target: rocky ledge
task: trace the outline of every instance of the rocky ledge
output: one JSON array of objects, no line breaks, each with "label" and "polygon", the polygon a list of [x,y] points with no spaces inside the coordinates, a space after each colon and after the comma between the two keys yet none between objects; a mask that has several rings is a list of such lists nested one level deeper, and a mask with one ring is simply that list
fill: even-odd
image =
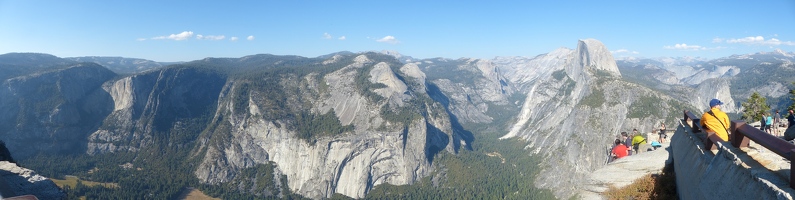
[{"label": "rocky ledge", "polygon": [[39,175],[35,171],[20,167],[15,163],[4,161],[0,161],[0,193],[2,193],[3,197],[11,197],[25,195],[33,195],[40,199],[63,199],[67,196],[56,186],[54,182],[47,178]]}]

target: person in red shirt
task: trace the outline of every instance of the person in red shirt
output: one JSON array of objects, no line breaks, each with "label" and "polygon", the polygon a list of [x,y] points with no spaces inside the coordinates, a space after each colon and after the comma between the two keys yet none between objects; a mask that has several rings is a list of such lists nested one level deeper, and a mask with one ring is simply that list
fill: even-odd
[{"label": "person in red shirt", "polygon": [[612,150],[612,155],[615,161],[615,159],[617,159],[622,158],[628,155],[628,148],[624,145],[622,143],[620,139],[616,139],[615,141],[615,145]]}]

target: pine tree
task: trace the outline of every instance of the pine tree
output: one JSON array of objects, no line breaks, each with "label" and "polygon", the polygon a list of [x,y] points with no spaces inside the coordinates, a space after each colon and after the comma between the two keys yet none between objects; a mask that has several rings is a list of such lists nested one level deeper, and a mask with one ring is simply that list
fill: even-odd
[{"label": "pine tree", "polygon": [[743,109],[743,114],[742,118],[748,122],[760,121],[763,115],[770,110],[770,106],[766,102],[766,98],[761,96],[755,91],[751,96],[746,102],[742,103]]}]

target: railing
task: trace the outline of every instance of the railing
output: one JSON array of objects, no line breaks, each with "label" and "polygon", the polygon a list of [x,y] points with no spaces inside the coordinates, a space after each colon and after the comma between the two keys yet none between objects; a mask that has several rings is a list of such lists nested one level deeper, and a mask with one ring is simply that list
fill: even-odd
[{"label": "railing", "polygon": [[[747,124],[741,120],[736,120],[731,122],[731,126],[729,132],[729,136],[732,146],[739,148],[744,147],[748,147],[751,139],[755,142],[790,161],[791,165],[790,171],[789,184],[791,188],[795,189],[795,172],[791,171],[795,168],[795,162],[791,162],[795,159],[795,145],[779,138],[766,133]],[[684,114],[684,119],[686,124],[690,126],[694,133],[698,133],[704,130],[700,123],[700,119],[685,109]],[[709,131],[706,131],[707,137],[704,139],[705,147],[711,150],[717,149],[715,144],[719,141],[725,142],[713,132]]]}]

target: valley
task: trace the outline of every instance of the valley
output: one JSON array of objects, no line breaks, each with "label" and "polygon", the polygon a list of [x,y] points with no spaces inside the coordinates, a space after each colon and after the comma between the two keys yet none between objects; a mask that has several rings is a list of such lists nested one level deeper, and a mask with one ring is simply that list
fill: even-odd
[{"label": "valley", "polygon": [[[0,77],[3,81],[0,93],[0,136],[18,163],[56,181],[61,187],[68,184],[67,197],[158,199],[184,198],[192,187],[210,197],[225,199],[290,198],[326,199],[370,198],[375,199],[459,198],[470,199],[570,199],[579,191],[585,174],[604,165],[607,158],[603,151],[621,131],[652,130],[662,122],[673,125],[683,110],[706,110],[705,99],[719,98],[726,103],[725,111],[737,114],[750,92],[760,92],[773,108],[782,109],[793,103],[787,93],[793,86],[788,78],[795,77],[794,54],[777,51],[706,60],[687,58],[643,59],[626,57],[616,60],[604,44],[594,39],[579,40],[575,49],[562,48],[534,57],[497,57],[493,59],[447,58],[417,59],[392,52],[340,52],[313,58],[260,54],[234,58],[208,58],[186,62],[168,63],[117,57],[83,57],[61,58],[45,54],[15,53],[0,55]],[[78,176],[83,186],[75,186]]]}]

